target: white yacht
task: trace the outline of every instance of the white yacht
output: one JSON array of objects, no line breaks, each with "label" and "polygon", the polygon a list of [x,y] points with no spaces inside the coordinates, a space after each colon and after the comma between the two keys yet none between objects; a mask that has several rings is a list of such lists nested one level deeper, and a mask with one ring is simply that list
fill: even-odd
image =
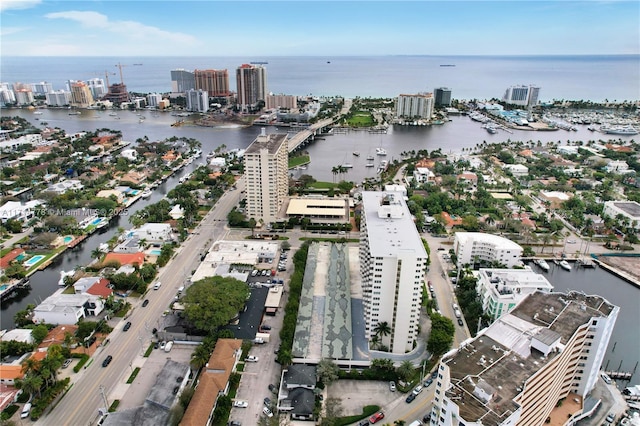
[{"label": "white yacht", "polygon": [[539,266],[539,267],[545,271],[549,271],[550,269],[550,267],[548,263],[543,259],[539,259],[534,262]]},{"label": "white yacht", "polygon": [[571,271],[571,266],[566,260],[562,260],[559,264],[562,268],[568,271]]},{"label": "white yacht", "polygon": [[376,155],[382,156],[386,156],[387,154],[386,150],[380,147],[376,148]]}]

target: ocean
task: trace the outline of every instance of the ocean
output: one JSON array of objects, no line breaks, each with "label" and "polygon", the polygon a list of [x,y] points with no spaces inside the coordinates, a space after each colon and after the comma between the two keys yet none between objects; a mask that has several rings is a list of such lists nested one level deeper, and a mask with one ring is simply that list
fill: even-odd
[{"label": "ocean", "polygon": [[501,98],[507,87],[514,85],[531,84],[541,87],[540,100],[546,102],[554,99],[604,101],[640,100],[640,55],[591,55],[586,56],[418,56],[260,57],[4,57],[0,62],[0,81],[30,83],[45,81],[52,83],[55,90],[63,89],[67,80],[87,80],[93,78],[103,78],[108,71],[110,83],[121,81],[117,64],[121,63],[124,82],[130,91],[142,93],[162,93],[171,91],[170,70],[175,69],[229,69],[230,89],[236,90],[235,69],[243,63],[266,62],[268,91],[279,94],[359,97],[395,97],[402,93],[432,92],[435,87],[450,87],[454,99],[483,99]]}]

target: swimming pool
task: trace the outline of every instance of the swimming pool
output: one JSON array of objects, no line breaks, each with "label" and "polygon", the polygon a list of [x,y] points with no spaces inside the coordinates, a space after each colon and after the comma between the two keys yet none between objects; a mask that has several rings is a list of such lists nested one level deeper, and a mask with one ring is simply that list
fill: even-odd
[{"label": "swimming pool", "polygon": [[43,255],[38,255],[31,257],[31,258],[23,263],[23,265],[27,268],[29,268],[33,266],[40,261],[46,257]]},{"label": "swimming pool", "polygon": [[100,223],[102,219],[98,217],[99,218],[97,218],[92,221],[91,221],[89,225],[96,225]]},{"label": "swimming pool", "polygon": [[3,284],[1,285],[0,286],[0,291],[3,291],[8,288],[8,285],[4,284]]},{"label": "swimming pool", "polygon": [[64,244],[68,244],[74,240],[75,238],[72,236],[65,236],[63,240]]},{"label": "swimming pool", "polygon": [[150,250],[150,254],[158,256],[162,255],[161,254],[161,250],[159,249],[152,249],[154,250]]},{"label": "swimming pool", "polygon": [[26,258],[26,254],[24,253],[22,253],[18,255],[15,260],[19,262]]},{"label": "swimming pool", "polygon": [[133,190],[133,189],[129,191],[129,195],[130,194],[135,196],[136,195],[141,191],[137,190]]}]

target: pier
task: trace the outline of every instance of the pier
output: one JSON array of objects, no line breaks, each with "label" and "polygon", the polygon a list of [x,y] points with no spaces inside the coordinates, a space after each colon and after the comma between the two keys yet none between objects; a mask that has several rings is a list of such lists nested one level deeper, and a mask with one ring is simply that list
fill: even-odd
[{"label": "pier", "polygon": [[633,375],[633,373],[632,372],[612,371],[605,371],[605,375],[606,373],[611,379],[618,380],[629,381]]},{"label": "pier", "polygon": [[8,283],[0,285],[0,300],[11,297],[16,290],[23,288],[29,288],[30,284],[29,280],[25,278],[26,279],[18,280]]}]

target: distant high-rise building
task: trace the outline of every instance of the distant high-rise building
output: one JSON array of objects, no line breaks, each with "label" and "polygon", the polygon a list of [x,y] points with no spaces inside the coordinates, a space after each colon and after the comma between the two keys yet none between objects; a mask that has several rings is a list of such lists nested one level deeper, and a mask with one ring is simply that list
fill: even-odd
[{"label": "distant high-rise building", "polygon": [[[582,414],[586,404],[583,400],[591,391],[599,379],[599,371],[620,309],[601,297],[576,292],[564,293],[552,293],[536,292],[524,299],[513,311],[501,317],[473,339],[464,342],[460,348],[445,355],[439,364],[430,426],[477,425],[512,426],[516,425],[543,426],[552,412],[565,399],[579,402],[569,416]],[[555,416],[559,423],[574,424],[575,420],[567,422],[567,412],[563,411]]]},{"label": "distant high-rise building", "polygon": [[246,205],[248,217],[268,224],[276,221],[278,212],[288,194],[288,134],[267,134],[263,128],[262,131],[245,151],[244,156],[244,173],[246,185]]},{"label": "distant high-rise building", "polygon": [[266,98],[266,108],[269,109],[279,108],[290,109],[297,109],[297,96],[280,94],[281,95],[275,95],[269,94]]},{"label": "distant high-rise building", "polygon": [[35,95],[44,95],[53,91],[52,84],[47,82],[38,82],[40,83],[35,83],[31,84],[32,90]]},{"label": "distant high-rise building", "polygon": [[402,94],[398,96],[396,106],[396,115],[399,117],[411,119],[416,118],[421,118],[430,119],[433,113],[434,101],[433,94],[429,93],[424,93],[412,95]]},{"label": "distant high-rise building", "polygon": [[201,90],[192,89],[185,92],[187,103],[187,110],[195,112],[199,112],[204,113],[208,111],[209,107],[209,101],[208,92]]},{"label": "distant high-rise building", "polygon": [[175,70],[171,70],[171,91],[174,93],[185,93],[189,90],[196,89],[194,73],[183,69],[177,69]]},{"label": "distant high-rise building", "polygon": [[508,104],[526,107],[528,108],[536,105],[538,102],[540,87],[520,85],[518,86],[512,86],[507,89],[502,100]]},{"label": "distant high-rise building", "polygon": [[451,89],[445,87],[442,87],[434,89],[435,103],[436,106],[451,106]]},{"label": "distant high-rise building", "polygon": [[267,89],[267,73],[265,68],[261,66],[256,66],[248,64],[244,64],[236,69],[237,91],[237,101],[242,110],[246,110],[254,106],[259,101],[266,101]]},{"label": "distant high-rise building", "polygon": [[147,102],[150,107],[158,107],[163,99],[161,95],[157,93],[154,93],[147,95]]},{"label": "distant high-rise building", "polygon": [[103,100],[108,100],[117,105],[130,101],[130,97],[126,85],[122,83],[117,83],[109,86],[108,92],[104,95]]},{"label": "distant high-rise building", "polygon": [[[360,242],[360,267],[361,271],[366,335],[370,339],[376,336],[381,344],[387,347],[391,353],[403,354],[413,349],[418,334],[422,289],[428,257],[402,192],[390,191],[381,192],[363,191],[362,196],[362,207]],[[386,332],[377,331],[384,323],[388,326]]]},{"label": "distant high-rise building", "polygon": [[92,95],[88,85],[81,81],[76,81],[71,84],[71,105],[82,108],[86,108],[94,103],[94,99]]},{"label": "distant high-rise building", "polygon": [[65,106],[70,105],[70,92],[63,90],[53,91],[46,94],[46,103],[50,106]]},{"label": "distant high-rise building", "polygon": [[225,69],[221,70],[211,69],[206,70],[194,70],[195,85],[195,89],[206,91],[210,97],[226,97],[230,95],[228,71]]},{"label": "distant high-rise building", "polygon": [[94,79],[87,80],[86,83],[89,87],[94,98],[95,99],[100,99],[107,93],[107,89],[105,85],[104,80],[100,78],[92,78]]},{"label": "distant high-rise building", "polygon": [[16,102],[16,97],[14,91],[10,89],[8,84],[2,83],[4,84],[0,84],[0,105],[3,106],[13,104],[17,103]]},{"label": "distant high-rise building", "polygon": [[30,88],[22,88],[14,90],[16,103],[18,105],[28,105],[34,102],[34,98],[33,93]]}]

